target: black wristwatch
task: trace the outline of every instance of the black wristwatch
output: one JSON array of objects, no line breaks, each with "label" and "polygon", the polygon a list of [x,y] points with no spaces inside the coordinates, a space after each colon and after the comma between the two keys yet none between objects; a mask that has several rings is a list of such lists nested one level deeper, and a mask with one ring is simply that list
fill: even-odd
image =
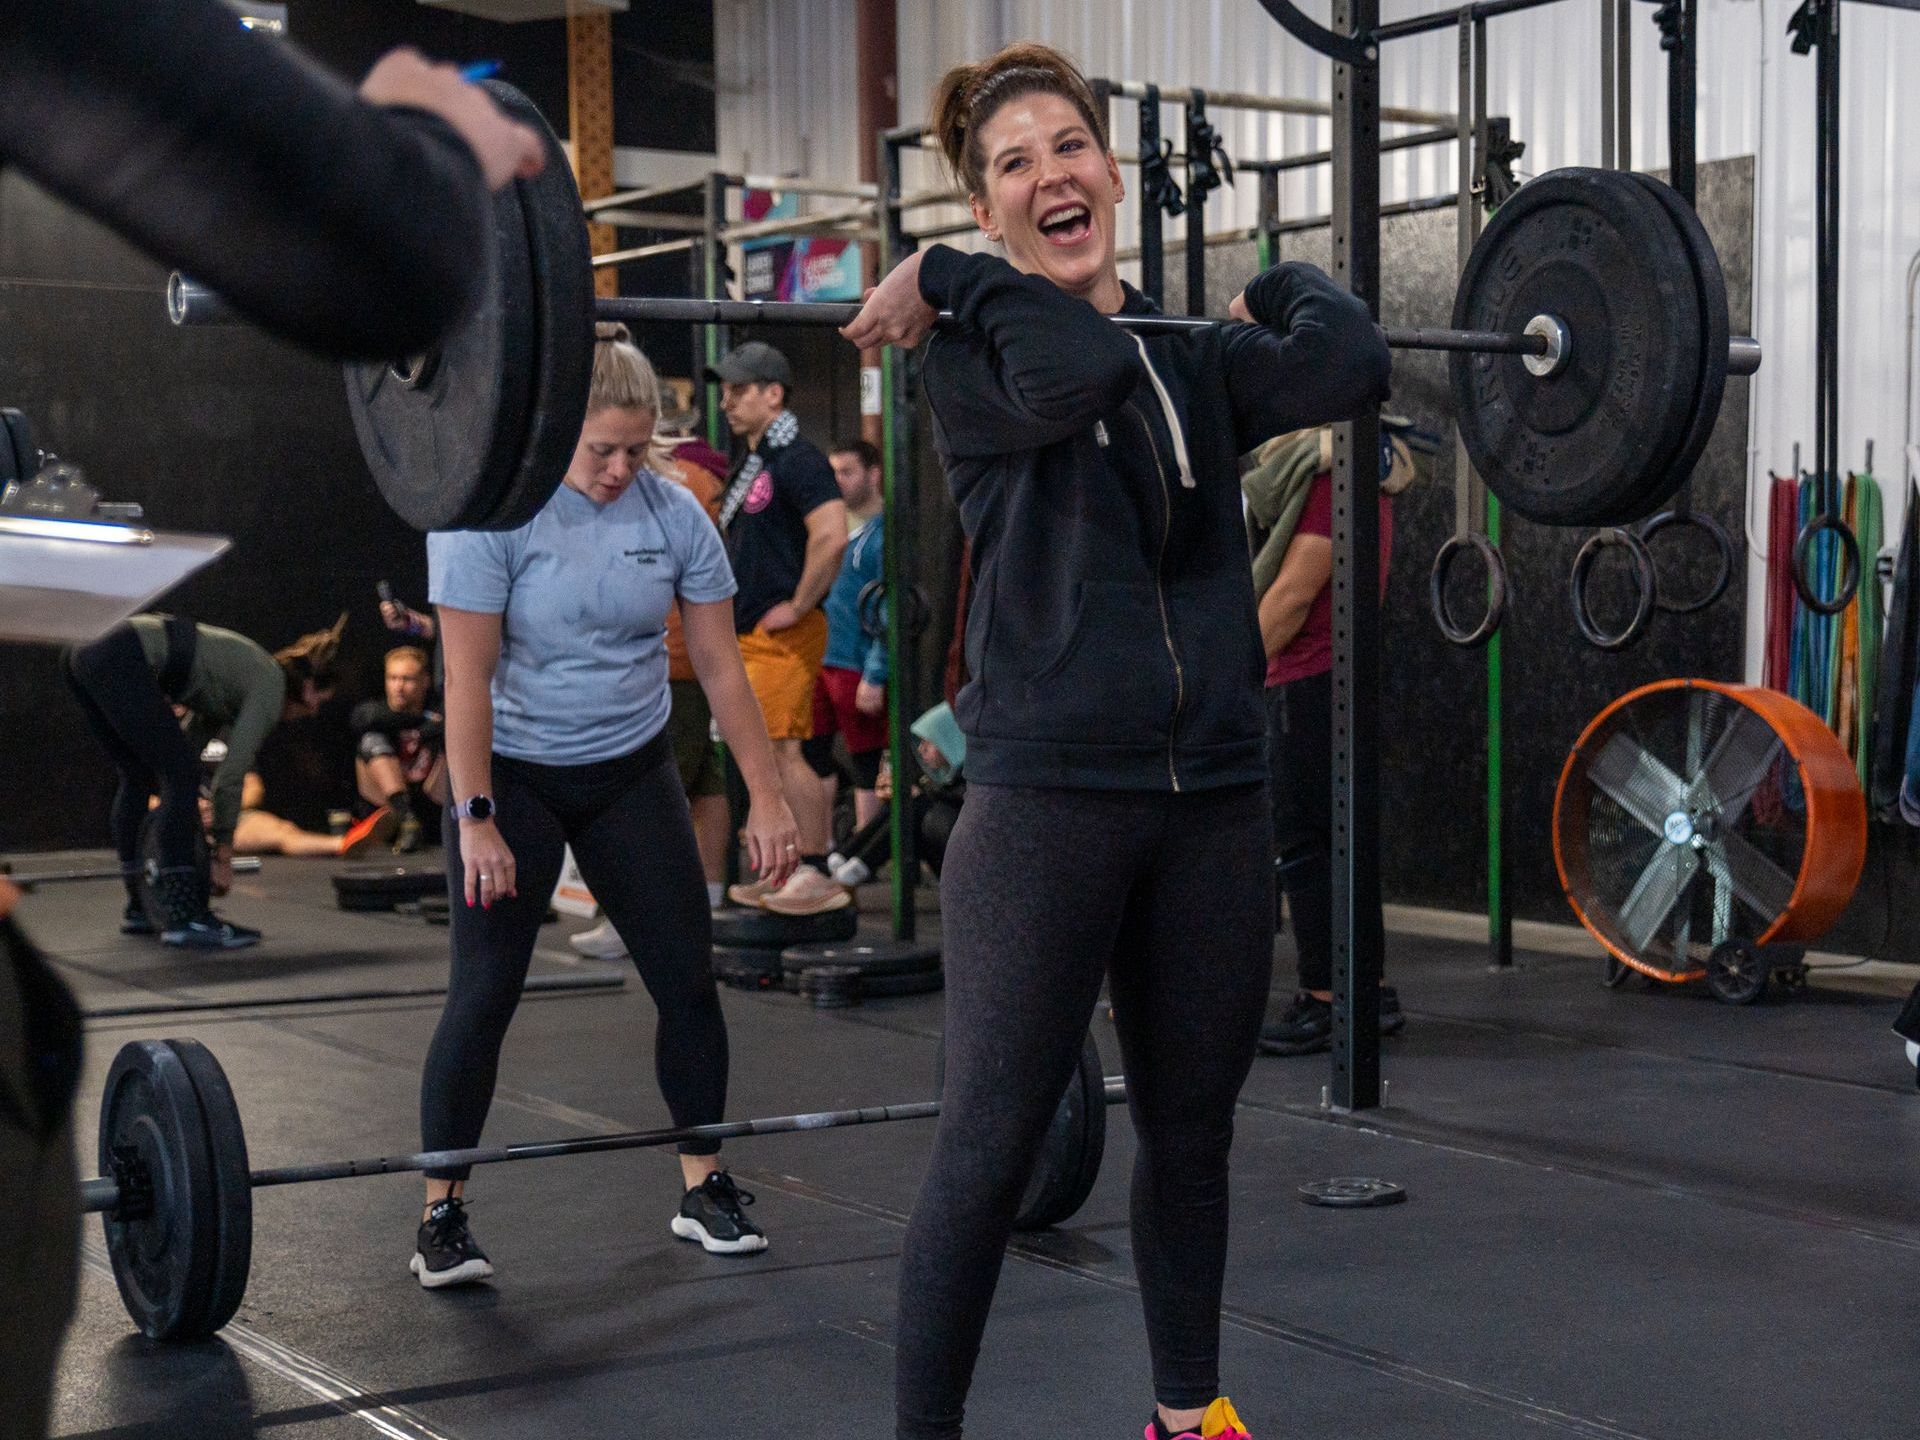
[{"label": "black wristwatch", "polygon": [[484,821],[493,817],[495,809],[492,799],[484,794],[476,794],[454,808],[458,817],[480,821]]}]

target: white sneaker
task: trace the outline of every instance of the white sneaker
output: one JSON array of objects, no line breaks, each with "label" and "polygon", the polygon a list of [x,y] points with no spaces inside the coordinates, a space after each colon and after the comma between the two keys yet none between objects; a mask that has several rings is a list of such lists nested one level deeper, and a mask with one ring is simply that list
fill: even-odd
[{"label": "white sneaker", "polygon": [[802,864],[779,890],[764,897],[761,907],[771,912],[791,916],[803,916],[823,913],[852,905],[852,898],[848,891],[813,866]]},{"label": "white sneaker", "polygon": [[830,863],[830,872],[834,881],[844,887],[852,888],[865,883],[872,878],[872,872],[865,862],[857,858],[851,859],[840,858],[834,863]]},{"label": "white sneaker", "polygon": [[567,942],[576,952],[589,957],[607,960],[618,960],[626,958],[629,952],[627,947],[616,931],[610,919],[589,930],[570,935]]}]

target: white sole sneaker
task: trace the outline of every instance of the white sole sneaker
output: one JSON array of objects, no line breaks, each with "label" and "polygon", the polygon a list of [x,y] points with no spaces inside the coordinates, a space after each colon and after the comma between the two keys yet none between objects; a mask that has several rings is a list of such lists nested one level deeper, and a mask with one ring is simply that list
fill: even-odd
[{"label": "white sole sneaker", "polygon": [[740,1254],[757,1253],[767,1249],[769,1243],[765,1235],[748,1235],[736,1240],[723,1240],[714,1238],[700,1222],[685,1216],[676,1216],[671,1223],[672,1233],[681,1239],[699,1243],[706,1252],[716,1254]]},{"label": "white sole sneaker", "polygon": [[423,1256],[416,1252],[409,1261],[409,1267],[423,1288],[433,1289],[474,1282],[491,1277],[494,1272],[490,1262],[484,1259],[469,1260],[447,1270],[436,1272],[428,1270]]},{"label": "white sole sneaker", "polygon": [[590,929],[567,937],[567,943],[575,952],[587,957],[606,960],[618,960],[627,958],[629,951],[611,924],[607,922]]}]

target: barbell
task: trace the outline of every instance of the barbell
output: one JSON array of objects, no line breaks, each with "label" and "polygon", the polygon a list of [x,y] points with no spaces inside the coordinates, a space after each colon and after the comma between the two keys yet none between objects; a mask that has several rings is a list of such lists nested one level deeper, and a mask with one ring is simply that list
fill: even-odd
[{"label": "barbell", "polygon": [[[147,877],[148,867],[142,864],[131,865],[87,866],[41,871],[13,872],[0,866],[0,873],[21,890],[30,892],[38,887],[46,885]],[[232,863],[234,874],[257,873],[263,868],[259,857],[238,857]]]},{"label": "barbell", "polygon": [[[1517,514],[1554,524],[1612,523],[1644,514],[1678,487],[1710,434],[1728,374],[1753,374],[1762,356],[1756,340],[1729,334],[1726,292],[1712,248],[1689,208],[1658,181],[1624,172],[1567,169],[1532,180],[1497,211],[1473,250],[1454,304],[1452,329],[1394,328],[1382,332],[1392,348],[1450,353],[1450,381],[1468,452],[1491,489]],[[400,516],[421,530],[517,528],[538,513],[563,476],[584,421],[595,319],[842,327],[858,305],[595,296],[582,206],[565,153],[535,106],[509,84],[483,81],[501,107],[543,135],[549,160],[539,176],[508,185],[495,195],[481,300],[434,354],[345,367],[355,431],[379,490]],[[216,295],[178,275],[168,285],[168,309],[176,326],[229,323],[235,318]],[[1219,324],[1203,317],[1114,316],[1122,327],[1144,334],[1186,333]]]},{"label": "barbell", "polygon": [[[933,1100],[533,1142],[251,1168],[241,1119],[228,1077],[210,1050],[194,1039],[136,1040],[121,1046],[107,1074],[101,1102],[97,1153],[102,1175],[80,1182],[80,1211],[102,1214],[110,1265],[127,1311],[142,1332],[155,1340],[189,1341],[209,1337],[228,1322],[243,1299],[251,1263],[253,1189],[672,1145],[688,1141],[720,1141],[933,1118],[941,1107]],[[1048,1130],[1016,1223],[1027,1230],[1057,1224],[1077,1211],[1094,1185],[1104,1147],[1104,1106],[1125,1101],[1124,1080],[1101,1075],[1098,1051],[1090,1036]]]}]

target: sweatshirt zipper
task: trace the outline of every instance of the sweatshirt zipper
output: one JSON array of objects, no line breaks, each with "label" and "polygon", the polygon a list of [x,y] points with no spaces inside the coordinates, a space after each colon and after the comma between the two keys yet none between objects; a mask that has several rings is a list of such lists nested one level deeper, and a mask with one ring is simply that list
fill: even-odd
[{"label": "sweatshirt zipper", "polygon": [[1176,699],[1170,723],[1167,756],[1170,783],[1175,794],[1181,790],[1175,765],[1175,740],[1179,718],[1184,702],[1184,672],[1171,633],[1169,608],[1164,581],[1164,561],[1171,530],[1171,493],[1161,455],[1146,415],[1130,400],[1126,403],[1140,421],[1147,437],[1162,490],[1164,506],[1163,536],[1156,562],[1156,590],[1166,647],[1173,670],[1176,687]]}]

